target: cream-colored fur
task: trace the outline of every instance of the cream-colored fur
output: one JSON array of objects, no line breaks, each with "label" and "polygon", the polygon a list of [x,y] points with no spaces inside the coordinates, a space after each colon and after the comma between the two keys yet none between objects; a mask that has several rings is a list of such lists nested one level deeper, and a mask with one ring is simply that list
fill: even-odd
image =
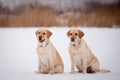
[{"label": "cream-colored fur", "polygon": [[[64,65],[62,60],[59,54],[55,48],[52,43],[49,39],[49,37],[53,34],[51,32],[45,29],[40,29],[36,31],[36,35],[38,42],[37,49],[36,49],[38,57],[38,63],[39,61],[38,68],[38,73],[47,73],[51,74],[58,73],[62,73],[64,70]],[[42,36],[41,37],[41,38],[38,37]]]},{"label": "cream-colored fur", "polygon": [[[75,71],[75,67],[77,68],[79,72],[85,73],[89,72],[87,73],[94,73],[100,71],[99,67],[100,65],[99,61],[98,60],[94,55],[88,46],[85,41],[82,37],[84,36],[84,34],[81,30],[75,29],[70,29],[67,33],[68,36],[71,40],[69,44],[69,52],[71,60],[71,73],[74,73]],[[104,70],[103,72],[109,72],[108,70]]]}]

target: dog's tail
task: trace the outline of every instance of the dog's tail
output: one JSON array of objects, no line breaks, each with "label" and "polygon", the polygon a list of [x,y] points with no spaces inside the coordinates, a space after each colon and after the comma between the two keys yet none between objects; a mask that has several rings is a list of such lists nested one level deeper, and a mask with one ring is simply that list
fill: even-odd
[{"label": "dog's tail", "polygon": [[99,72],[102,73],[107,73],[112,71],[105,69],[104,69],[100,69]]}]

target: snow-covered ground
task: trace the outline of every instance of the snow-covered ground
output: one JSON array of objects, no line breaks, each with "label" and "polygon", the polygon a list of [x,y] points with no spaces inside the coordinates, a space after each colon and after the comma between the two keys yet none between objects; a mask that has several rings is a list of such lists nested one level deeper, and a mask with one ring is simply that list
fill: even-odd
[{"label": "snow-covered ground", "polygon": [[70,62],[68,50],[68,46],[69,40],[66,34],[69,29],[70,28],[57,28],[53,27],[51,28],[47,28],[53,32],[53,34],[50,39],[59,52],[64,62],[65,68],[65,72],[62,74],[56,74],[52,75],[48,74],[36,74],[35,72],[37,69],[37,64],[36,47],[37,43],[36,39],[35,32],[38,28],[0,28],[0,80],[120,80],[120,35],[120,30],[118,27],[117,29],[113,28],[114,29],[106,28],[81,28],[85,33],[85,34],[84,38],[89,46],[93,52],[97,57],[99,60],[101,64],[101,68],[103,69],[107,69],[111,70],[111,73],[106,73],[86,74],[77,73],[73,74],[69,74],[70,70]]}]

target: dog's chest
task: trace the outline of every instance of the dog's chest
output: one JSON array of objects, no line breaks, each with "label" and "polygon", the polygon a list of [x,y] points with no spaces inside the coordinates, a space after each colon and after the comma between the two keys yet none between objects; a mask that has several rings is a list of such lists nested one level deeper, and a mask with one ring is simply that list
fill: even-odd
[{"label": "dog's chest", "polygon": [[83,58],[82,57],[80,54],[77,54],[73,56],[74,61],[78,64],[80,64]]},{"label": "dog's chest", "polygon": [[50,58],[50,54],[51,54],[49,50],[46,48],[38,48],[38,56],[41,63],[45,65],[49,65],[49,64],[50,60],[49,62]]},{"label": "dog's chest", "polygon": [[51,57],[53,62],[56,61],[55,53],[54,52],[51,47],[47,46],[49,47],[38,48],[37,52],[38,50],[38,56],[40,61],[44,66],[48,66],[49,67],[51,59]]},{"label": "dog's chest", "polygon": [[50,59],[48,55],[44,54],[43,54],[40,56],[39,57],[40,62],[44,65],[49,65],[50,60],[49,62]]}]

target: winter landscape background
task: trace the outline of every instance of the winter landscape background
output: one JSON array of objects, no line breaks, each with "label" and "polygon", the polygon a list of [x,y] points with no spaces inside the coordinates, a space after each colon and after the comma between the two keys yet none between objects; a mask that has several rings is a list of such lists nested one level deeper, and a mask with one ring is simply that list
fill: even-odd
[{"label": "winter landscape background", "polygon": [[[120,69],[119,71],[120,66],[119,62],[120,60],[119,55],[120,57],[120,0],[0,0],[0,80],[120,80]],[[84,38],[88,45],[91,49],[94,54],[98,59],[100,62],[100,68],[103,69],[107,69],[111,71],[110,73],[105,73],[85,74],[80,73],[70,74],[70,68],[71,68],[70,64],[70,59],[68,51],[68,48],[69,40],[66,34],[67,32],[71,27],[75,27],[81,29],[85,34]],[[52,74],[36,74],[35,71],[37,70],[38,60],[37,62],[36,48],[37,42],[35,34],[36,29],[43,27],[49,29],[53,33],[50,39],[60,54],[63,60],[65,68],[64,73],[51,75]]]},{"label": "winter landscape background", "polygon": [[68,46],[69,40],[66,34],[69,29],[68,27],[60,28],[53,27],[51,28],[47,28],[53,32],[53,34],[50,39],[59,52],[64,62],[65,68],[65,72],[62,74],[56,74],[52,75],[48,74],[36,74],[35,72],[37,69],[37,63],[36,48],[37,42],[35,34],[35,31],[39,28],[37,27],[35,28],[0,28],[0,80],[74,80],[72,79],[79,80],[120,80],[120,69],[119,71],[120,65],[119,63],[120,59],[119,57],[120,55],[120,30],[119,28],[88,28],[78,27],[78,28],[83,30],[85,34],[84,38],[94,54],[99,60],[101,65],[100,66],[101,69],[108,69],[112,72],[108,73],[103,73],[87,74],[77,73],[73,74],[69,74],[70,70],[70,62],[68,50]]},{"label": "winter landscape background", "polygon": [[31,26],[35,27],[44,26],[86,26],[90,27],[94,26],[101,27],[112,27],[114,26],[119,27],[120,25],[120,0],[0,0],[0,27],[20,27],[22,26],[27,27]]},{"label": "winter landscape background", "polygon": [[8,9],[13,10],[17,7],[21,6],[22,4],[22,6],[25,5],[32,3],[37,3],[38,5],[47,6],[48,6],[55,9],[65,11],[71,9],[85,9],[93,5],[106,5],[115,4],[119,4],[120,1],[118,0],[73,0],[75,1],[71,0],[0,0],[0,3],[1,7],[6,8],[10,8]]}]

